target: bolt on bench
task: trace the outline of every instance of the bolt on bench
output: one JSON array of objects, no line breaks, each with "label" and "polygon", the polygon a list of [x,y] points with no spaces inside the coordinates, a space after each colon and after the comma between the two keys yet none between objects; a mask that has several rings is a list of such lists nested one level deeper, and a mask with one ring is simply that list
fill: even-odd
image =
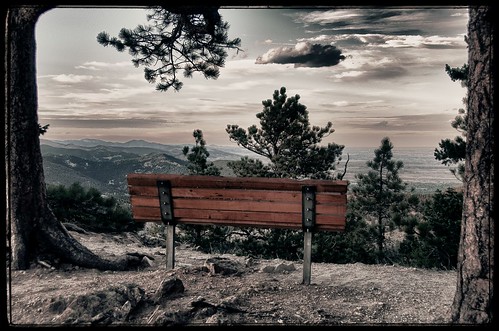
[{"label": "bolt on bench", "polygon": [[220,225],[240,227],[281,228],[283,229],[304,230],[303,284],[309,285],[311,274],[311,252],[312,232],[317,231],[334,231],[339,232],[344,230],[346,221],[347,181],[317,180],[302,180],[278,178],[201,176],[193,175],[147,174],[128,174],[127,179],[134,220],[138,222],[162,222],[166,225],[167,247],[167,270],[174,269],[175,224]]}]

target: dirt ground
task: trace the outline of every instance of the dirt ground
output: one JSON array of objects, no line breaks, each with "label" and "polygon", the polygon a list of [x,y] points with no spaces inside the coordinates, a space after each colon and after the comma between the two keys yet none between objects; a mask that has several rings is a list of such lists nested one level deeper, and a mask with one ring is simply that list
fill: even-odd
[{"label": "dirt ground", "polygon": [[[10,276],[8,312],[11,325],[31,326],[52,325],[166,325],[349,325],[375,325],[394,324],[417,325],[449,323],[450,310],[455,290],[456,272],[419,269],[387,265],[341,264],[312,263],[312,285],[303,285],[302,261],[291,261],[255,259],[227,254],[216,256],[230,261],[239,268],[239,272],[228,274],[210,272],[205,266],[206,259],[215,257],[181,245],[176,248],[176,269],[167,271],[165,265],[165,247],[146,247],[135,234],[113,235],[70,232],[81,242],[97,254],[110,256],[133,252],[145,253],[151,257],[152,266],[135,271],[113,272],[67,266],[56,269],[41,265],[26,271],[7,271]],[[171,285],[171,293],[161,296],[165,288],[165,282]]]}]

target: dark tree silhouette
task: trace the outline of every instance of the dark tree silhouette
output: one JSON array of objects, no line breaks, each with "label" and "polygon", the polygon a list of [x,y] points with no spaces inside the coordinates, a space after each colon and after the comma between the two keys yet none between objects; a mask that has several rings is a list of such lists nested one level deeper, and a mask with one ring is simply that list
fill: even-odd
[{"label": "dark tree silhouette", "polygon": [[140,25],[133,30],[124,28],[120,32],[118,37],[110,37],[105,31],[98,34],[97,41],[104,46],[111,45],[121,52],[127,49],[133,57],[132,63],[137,67],[143,65],[146,80],[151,83],[157,82],[156,89],[160,91],[166,91],[171,87],[177,91],[182,87],[183,83],[179,80],[177,70],[183,70],[184,77],[192,77],[193,72],[200,72],[208,79],[216,79],[219,75],[219,67],[223,67],[227,56],[226,49],[235,49],[239,50],[240,38],[229,40],[227,32],[229,25],[221,19],[217,7],[210,7],[204,8],[190,7],[168,8],[156,7],[149,10],[153,12],[146,16],[151,25]]}]

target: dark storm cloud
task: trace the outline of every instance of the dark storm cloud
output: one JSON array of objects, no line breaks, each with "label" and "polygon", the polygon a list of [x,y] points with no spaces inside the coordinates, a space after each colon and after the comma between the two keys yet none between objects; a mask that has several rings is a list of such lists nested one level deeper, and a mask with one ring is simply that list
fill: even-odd
[{"label": "dark storm cloud", "polygon": [[274,48],[256,59],[256,64],[266,64],[270,63],[283,64],[294,64],[295,67],[324,67],[337,65],[338,63],[346,58],[342,53],[342,51],[333,45],[329,45],[313,44],[309,42],[299,42],[293,47],[284,47]]},{"label": "dark storm cloud", "polygon": [[[420,35],[424,36],[433,35],[444,35],[466,33],[465,29],[467,20],[467,8],[464,7],[456,12],[456,8],[372,8],[367,7],[363,8],[338,8],[327,10],[312,10],[291,15],[297,23],[303,23],[310,32],[330,31],[336,34],[378,34],[401,35]],[[431,24],[437,22],[439,24]]]}]

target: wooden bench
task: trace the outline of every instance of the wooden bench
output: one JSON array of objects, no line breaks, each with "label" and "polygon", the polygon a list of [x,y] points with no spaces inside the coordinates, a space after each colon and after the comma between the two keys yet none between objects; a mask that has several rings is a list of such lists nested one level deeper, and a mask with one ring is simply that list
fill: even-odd
[{"label": "wooden bench", "polygon": [[315,180],[299,180],[276,178],[199,176],[162,174],[129,174],[127,179],[134,220],[138,222],[162,222],[166,225],[167,245],[167,269],[174,269],[175,224],[219,225],[247,227],[278,228],[300,230],[304,230],[304,252],[303,283],[310,284],[312,231],[343,231],[345,227],[347,181]]}]

